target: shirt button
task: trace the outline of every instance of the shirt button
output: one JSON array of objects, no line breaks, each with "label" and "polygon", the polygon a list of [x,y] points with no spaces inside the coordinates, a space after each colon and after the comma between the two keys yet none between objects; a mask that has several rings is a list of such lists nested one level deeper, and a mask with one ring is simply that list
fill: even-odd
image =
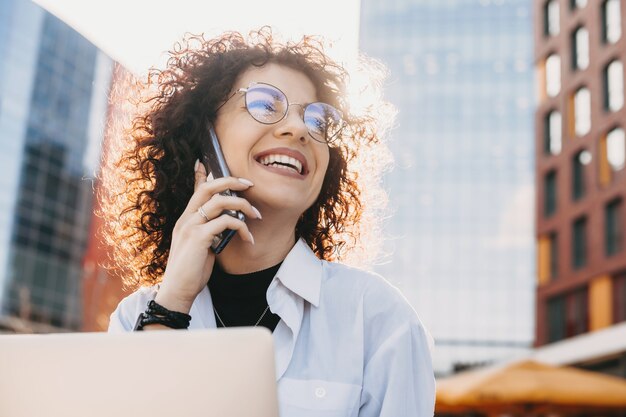
[{"label": "shirt button", "polygon": [[323,387],[319,387],[315,389],[315,394],[317,398],[324,398],[326,395],[326,391]]}]

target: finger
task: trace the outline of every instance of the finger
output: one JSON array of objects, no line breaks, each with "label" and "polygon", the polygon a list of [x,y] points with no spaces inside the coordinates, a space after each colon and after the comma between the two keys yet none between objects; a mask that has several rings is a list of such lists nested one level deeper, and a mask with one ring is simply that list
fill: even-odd
[{"label": "finger", "polygon": [[228,229],[237,231],[237,233],[241,238],[243,240],[254,244],[254,239],[246,224],[246,223],[227,214],[223,214],[211,221],[200,226],[207,238],[207,246],[211,245],[214,236]]},{"label": "finger", "polygon": [[[206,222],[218,217],[226,210],[230,210],[241,211],[247,218],[256,219],[262,219],[261,213],[244,198],[232,196],[227,196],[219,194],[215,194],[210,200],[201,206],[203,214],[200,211],[200,207],[198,210],[199,215],[198,219],[198,223]],[[208,220],[204,218],[205,214],[208,218]]]},{"label": "finger", "polygon": [[206,170],[203,163],[202,163],[197,159],[195,163],[194,170],[194,175],[195,179],[194,186],[194,192],[198,189],[199,185],[206,181],[207,175]]},{"label": "finger", "polygon": [[186,211],[188,213],[197,211],[199,207],[208,201],[213,195],[221,193],[227,190],[236,191],[242,191],[246,190],[252,186],[252,183],[247,179],[232,177],[224,177],[209,181],[201,182],[192,196],[187,206]]}]

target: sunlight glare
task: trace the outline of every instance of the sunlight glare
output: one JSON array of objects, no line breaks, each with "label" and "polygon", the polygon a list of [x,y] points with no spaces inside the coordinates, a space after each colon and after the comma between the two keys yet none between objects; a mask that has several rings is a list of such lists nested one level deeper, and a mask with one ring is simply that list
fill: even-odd
[{"label": "sunlight glare", "polygon": [[296,39],[305,34],[322,36],[333,45],[328,54],[340,62],[346,62],[355,56],[358,45],[360,2],[356,0],[319,0],[313,3],[294,2],[289,0],[274,0],[262,1],[236,0],[218,3],[195,0],[180,0],[175,3],[163,0],[91,0],[33,0],[38,4],[60,18],[82,34],[115,60],[137,74],[143,74],[150,66],[163,67],[167,58],[166,51],[187,32],[196,34],[205,33],[205,37],[214,36],[224,31],[235,30],[245,33],[265,25],[271,25],[281,38]]}]

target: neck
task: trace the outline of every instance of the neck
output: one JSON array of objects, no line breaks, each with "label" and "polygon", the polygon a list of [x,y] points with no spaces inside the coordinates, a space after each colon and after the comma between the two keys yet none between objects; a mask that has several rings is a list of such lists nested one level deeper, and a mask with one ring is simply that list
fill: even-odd
[{"label": "neck", "polygon": [[246,223],[255,240],[254,245],[241,239],[238,234],[234,236],[224,250],[217,256],[216,260],[224,271],[231,274],[244,274],[269,268],[283,261],[296,242],[295,235],[296,221],[288,221],[292,216],[264,215],[263,220],[253,219],[247,219]]}]

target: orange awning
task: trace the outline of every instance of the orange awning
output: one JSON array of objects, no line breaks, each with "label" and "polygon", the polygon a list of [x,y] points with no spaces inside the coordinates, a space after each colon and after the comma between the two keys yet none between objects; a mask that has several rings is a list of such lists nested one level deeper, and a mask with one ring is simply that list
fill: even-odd
[{"label": "orange awning", "polygon": [[531,361],[524,361],[491,368],[465,372],[451,377],[439,380],[437,384],[437,412],[451,412],[465,410],[508,410],[538,408],[554,409],[563,408],[622,408],[626,410],[626,380],[593,372],[585,371],[570,367],[556,367]]}]

